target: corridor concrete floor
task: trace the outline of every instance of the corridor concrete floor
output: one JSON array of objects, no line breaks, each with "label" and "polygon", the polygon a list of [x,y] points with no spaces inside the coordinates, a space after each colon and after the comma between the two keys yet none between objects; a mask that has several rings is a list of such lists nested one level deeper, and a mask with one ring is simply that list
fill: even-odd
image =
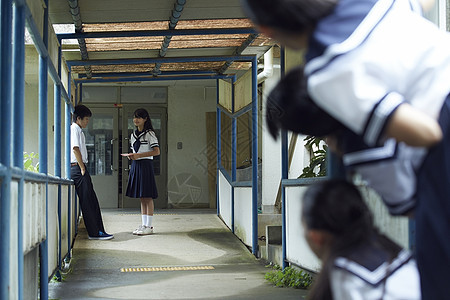
[{"label": "corridor concrete floor", "polygon": [[138,210],[102,210],[106,231],[115,235],[113,240],[103,241],[89,240],[82,221],[73,248],[73,256],[69,271],[62,282],[50,282],[49,287],[49,299],[303,299],[307,291],[290,288],[276,288],[264,279],[264,275],[269,269],[265,267],[265,263],[255,258],[247,248],[224,224],[217,216],[214,210],[205,209],[199,210],[160,210],[155,212],[153,223],[155,234],[147,236],[137,236],[130,234],[140,223],[141,218]]}]

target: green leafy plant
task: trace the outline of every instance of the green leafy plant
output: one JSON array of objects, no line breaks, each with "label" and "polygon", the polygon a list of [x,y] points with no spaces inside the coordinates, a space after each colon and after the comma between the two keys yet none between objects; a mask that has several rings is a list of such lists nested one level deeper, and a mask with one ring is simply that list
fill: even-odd
[{"label": "green leafy plant", "polygon": [[305,147],[311,154],[310,164],[304,168],[302,173],[298,178],[302,178],[317,177],[326,176],[326,161],[328,146],[324,143],[322,139],[312,136],[308,136],[303,140],[306,142]]},{"label": "green leafy plant", "polygon": [[39,162],[34,163],[34,159],[38,160],[39,159],[39,155],[36,153],[32,152],[28,154],[27,152],[24,152],[23,157],[23,161],[24,169],[27,171],[35,172],[39,172]]},{"label": "green leafy plant", "polygon": [[278,287],[289,287],[301,289],[308,289],[312,283],[312,276],[306,272],[302,270],[297,269],[290,267],[286,267],[283,272],[280,266],[276,265],[269,265],[273,269],[265,274],[265,279],[273,284]]}]

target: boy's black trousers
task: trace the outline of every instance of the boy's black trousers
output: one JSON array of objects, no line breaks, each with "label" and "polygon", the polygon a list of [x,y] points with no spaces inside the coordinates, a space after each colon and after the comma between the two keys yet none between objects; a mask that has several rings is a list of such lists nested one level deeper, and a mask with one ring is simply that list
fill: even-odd
[{"label": "boy's black trousers", "polygon": [[74,181],[76,192],[78,196],[81,209],[85,226],[90,237],[95,237],[99,235],[99,231],[105,232],[104,228],[100,209],[97,196],[94,190],[91,178],[89,173],[86,167],[86,171],[84,175],[81,174],[81,170],[77,163],[77,165],[71,166],[71,179]]}]

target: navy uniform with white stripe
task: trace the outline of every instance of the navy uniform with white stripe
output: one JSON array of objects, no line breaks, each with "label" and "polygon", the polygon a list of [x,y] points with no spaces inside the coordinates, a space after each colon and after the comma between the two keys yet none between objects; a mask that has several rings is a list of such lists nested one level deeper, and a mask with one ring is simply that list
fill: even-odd
[{"label": "navy uniform with white stripe", "polygon": [[[416,1],[400,0],[340,0],[333,13],[319,22],[311,38],[310,47],[306,57],[305,73],[308,77],[308,91],[315,102],[330,114],[364,139],[369,146],[380,146],[384,144],[385,129],[390,119],[402,104],[408,103],[439,122],[443,135],[442,141],[436,146],[418,156],[415,162],[418,166],[417,185],[413,187],[418,200],[415,212],[417,235],[417,257],[424,299],[446,299],[450,294],[450,286],[448,282],[448,271],[450,267],[450,103],[450,36],[422,17],[420,7]],[[387,180],[380,174],[381,180]]]},{"label": "navy uniform with white stripe", "polygon": [[154,131],[150,116],[147,110],[143,108],[139,108],[134,113],[133,121],[136,126],[136,130],[131,135],[130,140],[132,153],[126,155],[132,160],[126,193],[127,197],[140,198],[141,206],[141,212],[142,224],[132,232],[136,235],[148,235],[153,233],[153,226],[152,226],[154,210],[154,201],[158,196],[153,165],[153,156],[160,155],[159,143]]},{"label": "navy uniform with white stripe", "polygon": [[423,158],[426,154],[426,149],[417,147],[411,147],[403,143],[398,143],[392,138],[387,140],[383,145],[374,147],[369,147],[362,141],[361,137],[349,131],[346,131],[340,135],[340,150],[342,153],[342,162],[348,172],[358,174],[365,183],[376,191],[380,195],[390,214],[397,215],[411,216],[417,204],[417,173],[421,166]]},{"label": "navy uniform with white stripe", "polygon": [[[149,156],[145,157],[142,157],[132,161],[126,195],[133,198],[148,198],[156,199],[158,195],[156,183],[154,175],[153,164],[153,156]],[[133,153],[141,153],[150,152],[155,147],[159,147],[159,143],[154,131],[150,130],[147,130],[143,132],[136,130],[131,135],[130,141],[131,143],[131,149]]]}]

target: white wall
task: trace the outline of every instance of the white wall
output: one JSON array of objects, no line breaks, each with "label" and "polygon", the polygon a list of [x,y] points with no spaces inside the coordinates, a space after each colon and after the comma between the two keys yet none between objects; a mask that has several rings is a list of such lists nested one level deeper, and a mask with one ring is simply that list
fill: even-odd
[{"label": "white wall", "polygon": [[231,206],[232,188],[223,174],[219,171],[218,187],[219,197],[219,205],[220,215],[225,224],[231,229]]},{"label": "white wall", "polygon": [[[194,206],[209,207],[208,186],[207,154],[206,127],[206,112],[216,112],[216,96],[215,89],[206,88],[199,86],[187,86],[177,85],[168,88],[168,183],[177,178],[189,177],[194,189],[200,189],[201,193],[198,197],[193,197]],[[177,149],[177,143],[182,142],[182,149]],[[171,204],[170,193],[169,189],[169,204]]]},{"label": "white wall", "polygon": [[[25,92],[24,129],[24,151],[29,153],[33,152],[39,154],[39,113],[39,89],[38,85],[39,77],[39,56],[34,46],[32,45],[27,45],[25,55]],[[54,174],[54,132],[53,128],[54,124],[54,83],[50,76],[48,76],[48,108],[47,135],[48,141],[47,145],[48,149],[48,174]],[[62,141],[61,139],[62,174],[64,178],[64,167],[65,119],[64,115],[65,107],[64,101],[62,98],[61,103],[61,126]]]},{"label": "white wall", "polygon": [[253,219],[252,210],[252,187],[234,187],[234,216],[235,234],[248,246],[252,247],[252,237],[253,233],[252,228]]},{"label": "white wall", "polygon": [[273,206],[275,203],[281,176],[281,137],[274,141],[267,128],[267,123],[265,119],[267,105],[266,104],[267,98],[274,87],[280,78],[280,71],[279,67],[273,69],[273,75],[265,80],[264,85],[262,113],[262,119],[261,123],[262,131],[262,137],[261,135],[262,143],[261,147],[262,153],[262,198],[263,212],[267,206]]},{"label": "white wall", "polygon": [[287,229],[286,233],[287,237],[287,243],[286,248],[288,261],[309,270],[318,271],[321,265],[318,259],[310,249],[304,236],[304,229],[301,222],[301,200],[305,191],[308,186],[295,186],[291,187],[286,187],[286,217]]}]

